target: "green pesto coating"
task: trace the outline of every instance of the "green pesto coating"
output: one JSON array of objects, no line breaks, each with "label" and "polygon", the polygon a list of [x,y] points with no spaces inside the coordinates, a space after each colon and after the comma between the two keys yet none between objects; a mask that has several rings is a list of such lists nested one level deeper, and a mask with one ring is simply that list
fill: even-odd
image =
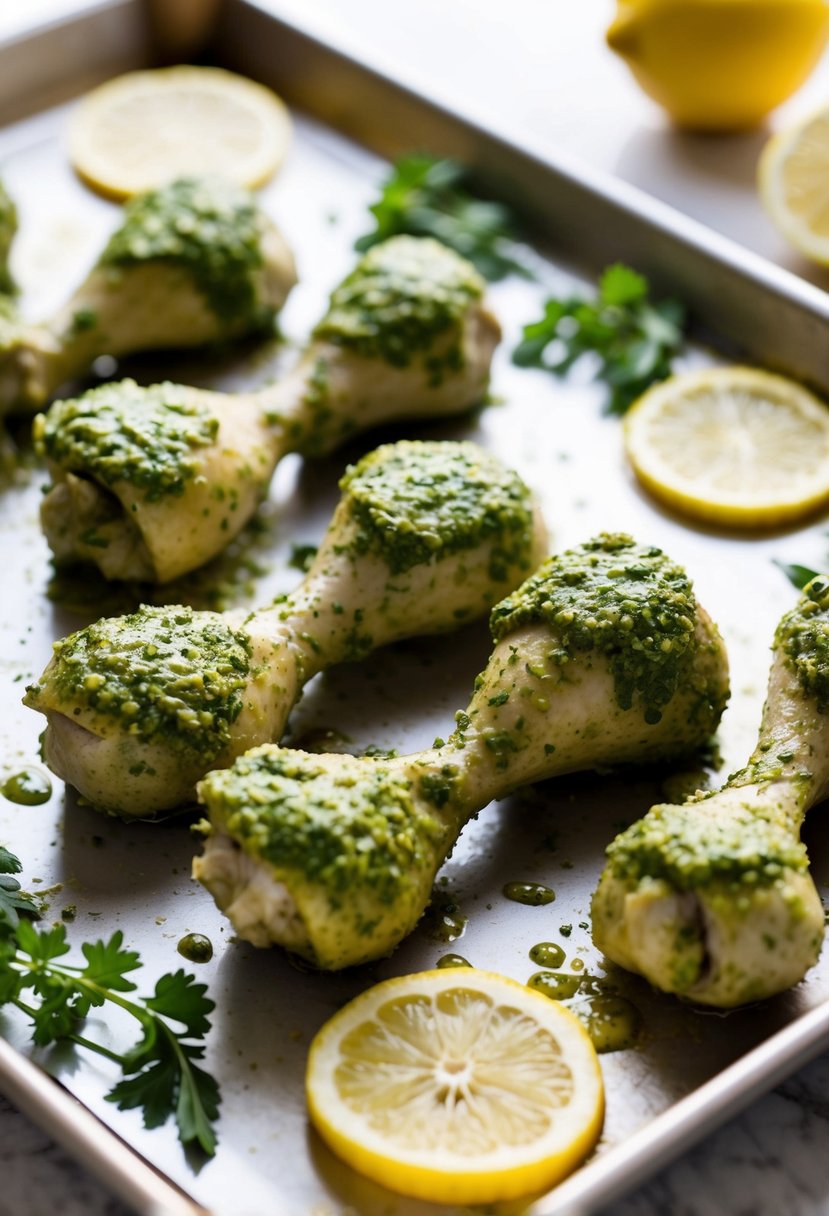
[{"label": "green pesto coating", "polygon": [[411,441],[381,446],[346,471],[339,485],[351,504],[358,531],[353,544],[359,554],[371,552],[383,558],[392,574],[400,574],[415,566],[488,544],[492,547],[489,572],[494,581],[505,581],[515,570],[530,569],[533,506],[530,492],[519,476],[474,444]]},{"label": "green pesto coating", "polygon": [[322,885],[332,906],[339,906],[367,888],[381,904],[393,905],[425,866],[433,865],[435,849],[443,838],[443,826],[438,818],[418,804],[409,781],[381,761],[361,761],[357,775],[345,764],[333,770],[322,765],[317,756],[265,744],[238,758],[230,769],[211,772],[199,787],[200,796],[209,808],[213,822],[219,817],[224,829],[247,853],[270,863],[280,873],[292,870],[311,883]]},{"label": "green pesto coating", "polygon": [[697,890],[714,883],[754,887],[771,885],[780,878],[784,870],[807,871],[808,861],[805,846],[793,837],[790,823],[784,818],[764,817],[748,806],[718,818],[703,814],[697,801],[682,806],[665,804],[652,808],[645,817],[617,837],[607,849],[611,870],[623,879],[637,881],[643,878],[663,879],[674,888],[683,891]]},{"label": "green pesto coating", "polygon": [[[184,606],[156,607],[142,605],[135,613],[118,618],[105,618],[54,643],[55,664],[40,679],[48,684],[57,701],[112,717],[144,741],[160,736],[165,743],[197,753],[208,761],[218,756],[230,740],[230,728],[243,707],[243,693],[251,672],[250,640],[242,633],[233,631],[211,612],[198,612]],[[29,690],[29,701],[36,707],[40,689],[37,684]]]},{"label": "green pesto coating", "polygon": [[430,804],[440,809],[459,797],[461,778],[461,772],[457,765],[443,764],[439,771],[424,774],[419,780],[419,794]]},{"label": "green pesto coating", "polygon": [[244,324],[246,328],[267,324],[273,312],[263,309],[257,288],[257,273],[264,264],[261,242],[262,222],[253,194],[219,178],[184,178],[156,190],[135,197],[126,204],[124,223],[112,236],[98,263],[105,267],[131,267],[154,261],[170,262],[187,270],[214,313],[223,321]]},{"label": "green pesto coating", "polygon": [[0,182],[0,292],[9,295],[15,294],[17,289],[10,272],[8,262],[11,245],[18,226],[18,218],[16,206],[14,202],[7,192],[2,182]]},{"label": "green pesto coating", "polygon": [[597,650],[607,659],[613,675],[617,702],[625,710],[639,700],[647,723],[656,724],[692,666],[696,649],[695,628],[696,604],[689,576],[658,548],[638,545],[627,534],[602,534],[592,541],[550,558],[520,588],[494,608],[489,622],[496,641],[529,624],[546,623],[554,634],[556,647],[549,657],[563,666],[582,653]]},{"label": "green pesto coating", "polygon": [[219,427],[218,419],[185,388],[168,382],[145,388],[128,379],[94,388],[76,399],[59,401],[36,420],[34,431],[39,452],[64,470],[85,474],[108,486],[124,481],[141,490],[147,501],[155,501],[166,495],[181,494],[199,470],[198,450],[214,443]]},{"label": "green pesto coating", "polygon": [[397,367],[407,367],[414,355],[425,355],[438,337],[456,329],[458,338],[430,365],[435,383],[439,383],[445,371],[461,367],[460,323],[473,302],[483,298],[484,282],[471,263],[434,239],[398,236],[373,247],[332,294],[328,312],[315,329],[314,336],[354,350],[367,357],[378,357]]},{"label": "green pesto coating", "polygon": [[809,582],[796,606],[781,619],[776,632],[775,645],[781,648],[793,669],[804,692],[816,702],[819,713],[829,713],[829,577],[817,576]]}]

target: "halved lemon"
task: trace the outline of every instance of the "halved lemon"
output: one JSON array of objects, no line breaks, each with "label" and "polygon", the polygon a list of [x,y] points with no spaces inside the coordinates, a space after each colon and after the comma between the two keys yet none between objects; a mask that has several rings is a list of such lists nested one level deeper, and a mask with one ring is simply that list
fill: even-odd
[{"label": "halved lemon", "polygon": [[357,997],[325,1024],[311,1045],[305,1086],[311,1120],[330,1147],[351,1166],[386,1187],[407,1195],[442,1203],[479,1204],[540,1192],[565,1176],[588,1154],[600,1134],[604,1109],[602,1077],[595,1050],[578,1019],[557,1002],[502,976],[473,969],[430,971],[384,981]]},{"label": "halved lemon", "polygon": [[187,66],[127,73],[89,92],[74,111],[69,130],[69,156],[77,172],[96,190],[118,200],[158,187],[177,177],[217,174],[250,188],[264,184],[282,163],[290,140],[291,123],[287,108],[272,91],[248,79],[222,69]]},{"label": "halved lemon", "polygon": [[829,265],[829,104],[822,109],[776,134],[765,146],[758,165],[758,181],[761,198],[771,218],[786,238],[801,252],[816,262]]},{"label": "halved lemon", "polygon": [[746,529],[774,528],[801,519],[829,501],[829,409],[803,387],[785,377],[745,367],[725,367],[677,375],[648,390],[632,407],[625,419],[624,435],[627,454],[641,483],[659,499],[684,514],[717,524]]}]

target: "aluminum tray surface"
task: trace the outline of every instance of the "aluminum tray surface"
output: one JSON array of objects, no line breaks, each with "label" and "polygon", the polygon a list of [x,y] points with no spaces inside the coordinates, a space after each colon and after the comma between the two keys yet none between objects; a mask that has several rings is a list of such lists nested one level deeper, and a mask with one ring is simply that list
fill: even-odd
[{"label": "aluminum tray surface", "polygon": [[[188,877],[194,847],[187,821],[126,825],[83,808],[56,782],[50,803],[25,809],[0,799],[0,839],[23,858],[26,886],[47,898],[50,920],[71,904],[78,909],[68,935],[74,944],[120,929],[144,960],[141,991],[182,962],[175,945],[187,931],[208,934],[215,946],[213,961],[197,969],[217,1003],[206,1062],[224,1091],[218,1154],[208,1164],[186,1160],[171,1128],[145,1132],[138,1114],[117,1112],[103,1097],[117,1075],[105,1062],[59,1052],[37,1057],[80,1099],[189,1194],[222,1216],[342,1212],[404,1216],[440,1210],[400,1199],[357,1177],[325,1148],[307,1125],[302,1086],[306,1051],[314,1030],[344,1002],[375,980],[430,967],[450,949],[477,965],[526,981],[536,969],[527,954],[536,941],[555,940],[592,975],[605,974],[587,931],[589,901],[611,836],[659,798],[665,774],[627,772],[573,777],[541,785],[489,807],[466,830],[437,887],[468,918],[463,936],[450,944],[436,940],[424,924],[387,961],[334,977],[297,969],[283,953],[237,944],[205,891]],[[777,619],[794,600],[793,590],[772,559],[820,567],[826,560],[825,525],[819,522],[796,533],[746,540],[693,528],[664,513],[638,490],[623,459],[619,421],[602,415],[602,393],[583,368],[564,386],[545,373],[515,369],[508,358],[523,323],[536,317],[546,293],[589,287],[579,274],[537,256],[537,282],[514,278],[491,288],[491,301],[506,330],[493,375],[493,404],[471,418],[448,425],[406,428],[418,436],[473,438],[516,467],[540,497],[556,550],[606,529],[624,530],[667,549],[694,577],[698,595],[723,630],[732,664],[733,697],[721,731],[724,773],[737,766],[751,749],[764,693],[769,645]],[[263,206],[279,221],[297,254],[300,281],[284,313],[285,348],[245,353],[229,363],[202,356],[122,367],[148,382],[163,376],[225,388],[258,384],[284,366],[323,308],[329,290],[348,269],[386,165],[347,140],[310,121],[298,120],[295,145],[281,177],[262,193]],[[825,958],[801,986],[776,1000],[724,1016],[688,1009],[622,972],[613,977],[642,1014],[643,1029],[636,1048],[601,1057],[608,1098],[605,1132],[594,1161],[829,994],[829,967]],[[347,735],[349,748],[417,749],[449,730],[489,652],[488,633],[483,622],[451,637],[412,641],[315,679],[290,722],[294,741],[327,729]],[[71,174],[60,144],[66,112],[60,108],[10,129],[0,137],[3,176],[22,213],[14,270],[27,289],[23,307],[31,318],[47,314],[79,279],[119,217],[117,208],[92,196]],[[0,496],[0,558],[4,571],[0,756],[4,773],[36,762],[41,719],[19,706],[22,688],[46,664],[52,640],[101,613],[129,606],[90,587],[86,611],[69,611],[49,598],[51,565],[36,519],[43,475],[39,470]],[[389,435],[384,432],[314,465],[290,458],[280,467],[251,548],[188,587],[203,595],[211,579],[233,584],[240,602],[264,602],[299,579],[289,560],[293,544],[318,542],[337,498],[337,481],[347,461]],[[544,908],[509,903],[501,888],[514,879],[553,886],[557,900]],[[814,867],[825,888],[829,871],[829,838],[818,821],[807,832]],[[29,1055],[23,1024],[4,1013],[0,1030]],[[93,1032],[122,1043],[126,1028],[112,1020]],[[712,353],[694,349],[682,366],[710,362]],[[552,1197],[532,1209],[541,1214],[555,1206]]]}]

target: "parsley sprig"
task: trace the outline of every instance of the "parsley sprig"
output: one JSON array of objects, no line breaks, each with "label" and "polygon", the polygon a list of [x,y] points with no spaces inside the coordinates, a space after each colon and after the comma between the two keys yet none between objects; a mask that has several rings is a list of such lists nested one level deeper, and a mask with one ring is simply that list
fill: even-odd
[{"label": "parsley sprig", "polygon": [[797,564],[787,564],[773,558],[774,563],[786,576],[795,588],[802,591],[813,578],[817,577],[819,572],[809,567]]},{"label": "parsley sprig", "polygon": [[563,376],[586,354],[591,353],[599,360],[596,378],[609,385],[610,391],[607,411],[621,415],[652,384],[670,376],[673,356],[681,349],[685,316],[683,306],[673,298],[654,303],[648,299],[649,286],[646,278],[621,263],[605,269],[601,277],[597,300],[590,301],[577,297],[546,300],[543,318],[524,327],[523,339],[513,353],[513,361],[520,366],[545,368]]},{"label": "parsley sprig", "polygon": [[[0,847],[0,1005],[12,1005],[31,1018],[33,1043],[41,1048],[59,1042],[69,1042],[92,1051],[120,1065],[123,1077],[106,1096],[121,1109],[141,1108],[146,1128],[161,1126],[173,1115],[183,1145],[198,1144],[207,1155],[214,1154],[217,1142],[214,1127],[221,1097],[215,1079],[195,1063],[204,1057],[204,1039],[210,1027],[208,1016],[215,1004],[206,995],[206,987],[181,970],[160,977],[151,997],[129,997],[138,987],[128,976],[142,966],[138,953],[124,948],[120,929],[108,939],[82,944],[83,966],[64,961],[70,950],[64,925],[41,929],[31,922],[39,915],[35,904],[12,876],[22,870],[18,857]],[[118,1006],[140,1023],[141,1038],[122,1054],[80,1033],[90,1011],[108,1004]]]},{"label": "parsley sprig", "polygon": [[397,234],[434,237],[469,259],[486,279],[497,282],[512,273],[530,274],[516,256],[513,217],[508,208],[499,202],[478,198],[466,189],[467,170],[454,158],[437,158],[425,155],[410,155],[398,160],[382,187],[381,198],[369,208],[376,221],[376,230],[358,239],[354,247],[360,252]]}]

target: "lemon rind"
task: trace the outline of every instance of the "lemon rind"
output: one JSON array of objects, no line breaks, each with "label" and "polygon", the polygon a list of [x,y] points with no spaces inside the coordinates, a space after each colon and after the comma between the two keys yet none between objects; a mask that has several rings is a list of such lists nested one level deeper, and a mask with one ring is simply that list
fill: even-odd
[{"label": "lemon rind", "polygon": [[[397,1193],[441,1203],[477,1204],[508,1200],[548,1189],[568,1174],[589,1154],[600,1134],[604,1115],[604,1098],[601,1072],[595,1050],[581,1022],[560,1004],[504,976],[472,969],[460,975],[438,970],[387,980],[363,993],[326,1023],[316,1036],[309,1051],[306,1086],[309,1113],[316,1130],[333,1151],[360,1172]],[[381,1135],[365,1127],[353,1110],[340,1100],[332,1079],[338,1044],[351,1026],[366,1018],[386,1000],[427,986],[430,994],[458,986],[478,988],[507,1004],[511,993],[517,1006],[537,1012],[539,1023],[564,1039],[565,1058],[570,1062],[578,1054],[580,1092],[555,1131],[529,1145],[488,1154],[477,1164],[461,1154],[425,1152],[386,1145]]]},{"label": "lemon rind", "polygon": [[684,477],[674,466],[664,461],[645,438],[645,428],[663,403],[711,384],[726,388],[747,388],[796,406],[810,420],[820,420],[829,438],[829,409],[798,383],[778,375],[749,367],[710,368],[675,376],[648,390],[632,407],[624,421],[625,448],[635,475],[644,488],[658,500],[678,513],[709,524],[758,531],[785,526],[807,518],[829,502],[829,459],[808,477],[804,476],[790,493],[773,494],[762,488],[755,493],[710,491],[701,488],[698,481]]},{"label": "lemon rind", "polygon": [[166,180],[150,170],[139,173],[114,167],[107,153],[101,153],[95,146],[96,125],[120,101],[145,94],[158,97],[164,91],[184,88],[191,82],[206,93],[222,90],[261,118],[263,138],[254,155],[244,159],[239,155],[233,166],[216,165],[215,171],[250,189],[260,188],[277,172],[284,160],[291,140],[292,123],[289,111],[280,98],[265,86],[224,69],[181,65],[167,68],[142,70],[121,75],[103,83],[86,95],[75,109],[68,132],[69,159],[78,176],[99,194],[118,202],[164,184]]}]

